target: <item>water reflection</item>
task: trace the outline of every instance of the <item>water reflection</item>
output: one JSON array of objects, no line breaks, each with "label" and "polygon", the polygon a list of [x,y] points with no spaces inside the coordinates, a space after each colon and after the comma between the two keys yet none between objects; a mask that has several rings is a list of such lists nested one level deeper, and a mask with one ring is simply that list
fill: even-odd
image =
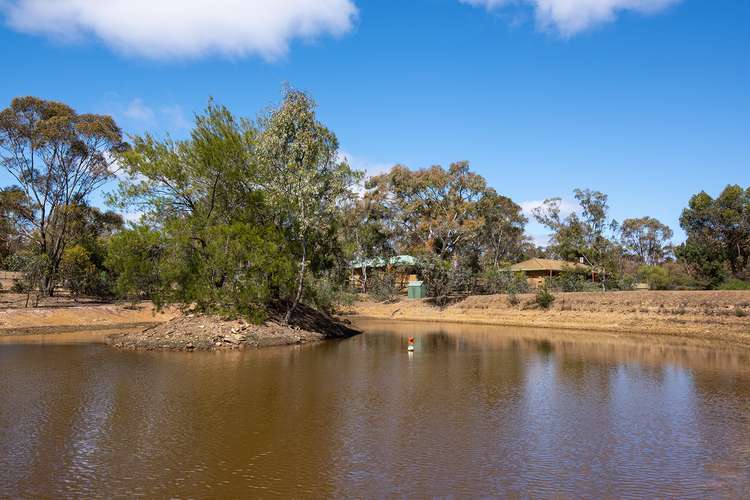
[{"label": "water reflection", "polygon": [[[480,495],[684,497],[721,495],[736,496],[750,488],[750,373],[746,351],[707,349],[699,343],[587,334],[480,327],[367,322],[364,336],[330,343],[247,352],[182,354],[117,352],[101,345],[0,345],[0,497],[77,496],[197,496],[240,497],[250,494],[296,496],[475,496]],[[416,353],[406,352],[408,336],[416,336]]]}]

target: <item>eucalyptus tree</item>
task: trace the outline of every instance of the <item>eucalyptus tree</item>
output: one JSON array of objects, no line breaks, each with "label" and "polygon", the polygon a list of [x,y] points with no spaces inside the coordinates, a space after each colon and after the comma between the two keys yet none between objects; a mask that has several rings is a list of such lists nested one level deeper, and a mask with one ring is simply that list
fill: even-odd
[{"label": "eucalyptus tree", "polygon": [[328,234],[340,207],[355,194],[353,189],[360,176],[341,157],[337,137],[317,119],[315,112],[316,105],[312,98],[303,92],[292,89],[285,89],[282,103],[269,111],[259,119],[258,158],[261,170],[260,183],[273,211],[276,224],[286,233],[293,244],[297,262],[297,283],[286,316],[287,322],[303,296],[309,260]]},{"label": "eucalyptus tree", "polygon": [[561,214],[561,198],[546,199],[542,206],[534,208],[533,215],[537,221],[552,231],[552,243],[548,249],[555,255],[566,260],[581,259],[602,275],[602,285],[606,287],[607,274],[616,269],[616,262],[621,250],[613,238],[620,225],[609,217],[608,196],[601,192],[588,189],[576,189],[573,194],[578,203],[580,214],[575,212],[565,217]]},{"label": "eucalyptus tree", "polygon": [[26,235],[44,259],[45,264],[41,276],[42,289],[48,296],[53,293],[61,260],[71,237],[70,225],[76,206],[85,203],[88,196],[113,177],[116,155],[124,151],[127,146],[115,121],[109,116],[90,114],[79,114],[65,104],[32,97],[14,98],[9,107],[0,112],[0,163],[14,179],[29,201],[26,219],[30,230]]},{"label": "eucalyptus tree", "polygon": [[744,189],[738,185],[728,185],[715,199],[703,191],[691,197],[688,207],[681,213],[680,224],[687,235],[687,240],[677,254],[690,265],[695,271],[714,285],[722,278],[722,268],[726,266],[733,276],[740,278],[746,277],[750,271],[747,267],[750,263],[750,187]]},{"label": "eucalyptus tree", "polygon": [[525,226],[528,220],[524,215],[521,207],[510,198],[497,194],[494,189],[488,189],[479,201],[478,212],[483,219],[479,235],[486,261],[490,263],[494,269],[498,269],[502,263],[517,261],[524,255],[530,245],[530,241],[525,234]]},{"label": "eucalyptus tree", "polygon": [[396,165],[387,173],[371,178],[367,185],[369,191],[366,196],[376,203],[380,203],[386,208],[396,242],[402,250],[423,254],[431,254],[442,260],[450,260],[454,255],[476,245],[483,223],[479,209],[479,203],[487,192],[487,186],[484,178],[470,170],[468,162],[455,162],[445,169],[439,165],[419,170],[411,170],[401,165]]},{"label": "eucalyptus tree", "polygon": [[647,217],[625,219],[620,228],[620,240],[623,247],[629,254],[636,257],[641,263],[652,266],[663,263],[665,259],[671,252],[671,245],[670,241],[674,232],[666,225],[655,218],[646,216]]}]

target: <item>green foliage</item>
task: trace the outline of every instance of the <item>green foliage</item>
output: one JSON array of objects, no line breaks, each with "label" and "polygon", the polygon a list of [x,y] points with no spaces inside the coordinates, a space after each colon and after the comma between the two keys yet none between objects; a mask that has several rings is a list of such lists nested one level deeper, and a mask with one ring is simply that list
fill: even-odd
[{"label": "green foliage", "polygon": [[564,218],[561,214],[561,198],[546,199],[543,205],[534,209],[533,214],[536,221],[552,230],[552,243],[548,249],[553,255],[564,260],[575,261],[582,257],[585,263],[591,266],[598,272],[602,285],[606,288],[610,279],[618,277],[618,260],[622,253],[621,249],[614,240],[614,236],[619,227],[618,223],[609,217],[608,195],[598,191],[575,189],[574,194],[580,209]]},{"label": "green foliage", "polygon": [[63,281],[65,286],[71,293],[76,298],[83,294],[90,293],[98,288],[99,276],[98,270],[91,260],[90,254],[86,249],[79,245],[75,245],[66,249],[63,254],[60,264],[60,276]]},{"label": "green foliage", "polygon": [[272,208],[276,223],[283,227],[290,242],[289,249],[295,253],[297,263],[297,285],[292,297],[292,304],[287,314],[286,320],[303,296],[309,258],[321,248],[319,244],[328,233],[342,203],[352,196],[352,187],[360,179],[360,174],[352,170],[346,162],[340,160],[338,141],[335,134],[318,121],[315,114],[316,103],[305,93],[291,89],[285,89],[282,104],[260,119],[260,132],[257,144],[257,160],[261,168],[259,181]]},{"label": "green foliage", "polygon": [[591,272],[585,269],[573,266],[565,266],[559,275],[547,280],[547,284],[550,288],[564,292],[581,292],[601,290],[601,286],[596,283],[592,282],[591,276]]},{"label": "green foliage", "polygon": [[114,287],[118,296],[128,299],[134,302],[139,299],[156,299],[162,284],[160,273],[161,260],[164,250],[160,232],[150,230],[147,226],[139,225],[121,232],[112,237],[109,242],[106,264],[116,277]]},{"label": "green foliage", "polygon": [[750,290],[750,281],[741,280],[734,278],[728,280],[721,284],[718,288],[720,290]]},{"label": "green foliage", "polygon": [[688,206],[681,215],[680,222],[688,237],[678,254],[683,259],[692,267],[698,278],[704,281],[708,286],[717,287],[726,276],[726,268],[734,278],[745,278],[750,262],[750,188],[744,189],[737,185],[728,185],[716,199],[702,191],[691,198]]},{"label": "green foliage", "polygon": [[113,177],[112,165],[118,154],[128,148],[122,139],[122,132],[111,117],[91,114],[79,114],[65,104],[31,97],[18,97],[13,100],[10,106],[0,112],[0,163],[19,184],[26,196],[26,200],[19,200],[23,210],[16,210],[16,226],[35,229],[23,232],[32,252],[45,256],[46,267],[42,271],[41,286],[45,294],[52,295],[59,278],[58,274],[65,249],[80,242],[75,241],[80,236],[75,227],[79,207],[86,204],[87,197]]},{"label": "green foliage", "polygon": [[368,293],[373,299],[382,302],[393,302],[398,298],[400,291],[397,285],[395,274],[393,272],[385,271],[374,272],[371,278]]},{"label": "green foliage", "polygon": [[624,220],[620,229],[621,242],[626,252],[634,256],[642,263],[649,265],[655,265],[663,262],[672,249],[669,240],[673,237],[673,232],[669,227],[653,217],[643,217],[641,218],[633,218]]},{"label": "green foliage", "polygon": [[530,290],[525,273],[521,272],[511,272],[509,268],[502,268],[490,267],[483,270],[479,280],[483,285],[481,292],[492,294],[499,294],[503,293],[511,295],[522,293],[526,293]]},{"label": "green foliage", "polygon": [[[316,120],[314,102],[306,94],[288,89],[282,103],[263,116],[257,124],[234,117],[227,109],[210,102],[205,113],[198,116],[189,140],[177,142],[170,139],[160,141],[148,135],[135,138],[133,148],[121,157],[128,175],[114,200],[122,206],[136,206],[144,212],[144,219],[159,228],[159,237],[143,232],[129,236],[130,241],[115,241],[123,250],[109,254],[117,273],[120,293],[150,295],[159,303],[195,304],[201,310],[226,312],[260,319],[271,302],[291,303],[289,314],[301,298],[329,310],[336,301],[331,285],[341,267],[340,212],[358,175],[339,159],[337,137]],[[127,248],[136,248],[135,254],[149,256],[138,260],[127,257]]]},{"label": "green foliage", "polygon": [[702,288],[716,288],[728,278],[728,274],[724,258],[719,250],[715,246],[698,242],[695,238],[688,237],[687,241],[676,249],[676,253],[681,262],[685,262],[691,270],[696,279],[700,284]]},{"label": "green foliage", "polygon": [[345,281],[332,273],[325,273],[320,276],[310,276],[307,280],[309,284],[306,290],[306,301],[313,305],[318,309],[327,313],[332,314],[342,307],[351,306],[355,300],[355,294],[350,292],[345,285]]},{"label": "green foliage", "polygon": [[455,289],[454,274],[454,268],[451,262],[441,259],[437,256],[429,256],[420,260],[420,270],[427,289],[427,295],[433,299],[436,305],[443,307],[448,303]]},{"label": "green foliage", "polygon": [[545,309],[549,309],[555,300],[554,295],[550,292],[546,286],[539,288],[536,293],[535,298],[535,302],[540,308]]},{"label": "green foliage", "polygon": [[294,271],[294,267],[285,239],[273,228],[265,228],[243,223],[207,227],[203,233],[205,240],[197,241],[179,228],[170,230],[166,237],[167,250],[160,267],[160,273],[165,286],[159,290],[157,298],[158,303],[195,304],[201,310],[258,317],[273,297],[288,296]]},{"label": "green foliage", "polygon": [[652,266],[644,265],[639,268],[638,275],[639,280],[644,283],[648,283],[650,289],[655,290],[666,290],[670,288],[672,284],[672,282],[669,271],[665,267],[659,266]]}]

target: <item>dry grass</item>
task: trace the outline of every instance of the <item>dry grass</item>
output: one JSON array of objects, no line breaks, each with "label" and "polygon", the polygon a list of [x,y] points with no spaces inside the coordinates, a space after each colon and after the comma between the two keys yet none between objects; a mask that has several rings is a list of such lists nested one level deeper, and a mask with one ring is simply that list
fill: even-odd
[{"label": "dry grass", "polygon": [[750,346],[750,291],[682,291],[676,292],[634,291],[630,292],[596,292],[556,294],[556,300],[547,312],[533,307],[534,295],[518,295],[518,305],[510,304],[506,295],[472,296],[442,309],[434,307],[423,301],[411,301],[404,299],[394,304],[379,304],[367,300],[356,303],[349,312],[356,315],[374,318],[488,324],[627,333],[642,333],[672,335],[723,341]]}]

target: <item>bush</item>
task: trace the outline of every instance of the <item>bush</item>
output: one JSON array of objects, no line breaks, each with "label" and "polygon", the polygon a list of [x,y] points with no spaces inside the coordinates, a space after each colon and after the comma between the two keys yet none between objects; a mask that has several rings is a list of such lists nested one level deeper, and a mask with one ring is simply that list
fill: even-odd
[{"label": "bush", "polygon": [[427,295],[433,298],[437,306],[442,306],[448,303],[450,296],[453,291],[452,266],[449,261],[445,261],[436,257],[430,257],[421,261],[420,266],[422,274],[427,290]]},{"label": "bush", "polygon": [[569,266],[565,266],[559,275],[549,280],[548,286],[556,290],[564,292],[579,292],[600,290],[601,286],[591,281],[591,275],[589,271],[575,267]]},{"label": "bush", "polygon": [[490,267],[482,272],[481,277],[482,287],[481,292],[491,294],[496,294],[505,293],[510,295],[512,294],[527,293],[530,289],[524,272],[511,272],[509,268],[498,268]]},{"label": "bush", "polygon": [[750,290],[750,282],[734,278],[728,280],[721,284],[718,288],[720,290]]},{"label": "bush", "polygon": [[90,254],[86,249],[79,245],[75,245],[65,250],[60,263],[60,276],[75,299],[83,294],[94,293],[99,287],[100,277],[97,269],[90,259]]},{"label": "bush", "polygon": [[546,286],[540,288],[537,292],[535,297],[535,301],[537,305],[544,309],[549,309],[555,300],[554,295],[550,292]]},{"label": "bush", "polygon": [[308,285],[306,288],[306,298],[318,309],[330,314],[335,313],[339,307],[352,305],[354,301],[354,294],[348,291],[341,285],[342,280],[338,280],[329,273],[326,273],[317,278],[311,275],[308,279]]},{"label": "bush", "polygon": [[661,266],[648,266],[644,265],[639,268],[638,272],[638,276],[641,281],[648,284],[651,290],[668,290],[671,286],[671,280],[669,271],[665,268]]},{"label": "bush", "polygon": [[396,300],[400,292],[397,284],[395,275],[392,273],[387,271],[375,272],[371,277],[368,294],[374,299],[380,302],[392,302]]}]

